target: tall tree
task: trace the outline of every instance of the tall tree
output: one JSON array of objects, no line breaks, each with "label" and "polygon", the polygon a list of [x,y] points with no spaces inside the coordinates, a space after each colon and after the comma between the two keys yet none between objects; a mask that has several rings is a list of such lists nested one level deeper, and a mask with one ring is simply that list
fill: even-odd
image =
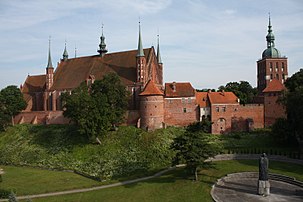
[{"label": "tall tree", "polygon": [[128,91],[127,93],[125,86],[120,82],[119,78],[116,74],[112,73],[105,76],[102,80],[98,80],[94,82],[91,86],[87,86],[84,82],[79,87],[72,91],[71,95],[65,93],[62,98],[64,105],[64,115],[72,120],[78,127],[80,133],[85,134],[91,139],[95,138],[99,135],[103,135],[110,129],[117,124],[122,123],[127,106]]},{"label": "tall tree", "polygon": [[215,140],[215,136],[201,132],[190,132],[193,130],[189,129],[182,135],[176,138],[173,143],[172,147],[176,152],[175,164],[185,161],[186,165],[186,169],[195,176],[195,180],[198,181],[198,173],[199,169],[205,167],[208,163],[204,161],[211,157],[213,157],[220,152],[221,148],[220,144]]},{"label": "tall tree", "polygon": [[303,140],[303,107],[302,102],[303,104],[303,69],[300,69],[300,71],[291,76],[285,83],[286,88],[287,87],[288,91],[286,94],[284,102],[286,106],[287,116],[287,120],[290,126],[294,131],[296,137],[302,140]]},{"label": "tall tree", "polygon": [[257,94],[257,89],[252,87],[247,81],[240,81],[239,83],[237,82],[230,82],[225,85],[226,86],[221,86],[217,89],[221,91],[223,90],[227,92],[232,92],[240,99],[240,103],[243,104],[252,103],[253,101],[254,96],[258,95]]},{"label": "tall tree", "polygon": [[13,125],[13,117],[17,115],[22,110],[26,108],[26,103],[20,90],[17,86],[16,86],[10,85],[12,86],[8,86],[0,91],[0,128],[5,129],[7,125],[11,122]]}]

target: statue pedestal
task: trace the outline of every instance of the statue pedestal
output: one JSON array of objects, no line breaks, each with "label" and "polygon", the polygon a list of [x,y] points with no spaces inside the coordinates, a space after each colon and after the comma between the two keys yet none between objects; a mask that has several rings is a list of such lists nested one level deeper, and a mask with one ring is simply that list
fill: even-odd
[{"label": "statue pedestal", "polygon": [[264,181],[263,180],[259,180],[258,183],[258,194],[261,195],[266,196],[270,195],[270,184],[268,180]]}]

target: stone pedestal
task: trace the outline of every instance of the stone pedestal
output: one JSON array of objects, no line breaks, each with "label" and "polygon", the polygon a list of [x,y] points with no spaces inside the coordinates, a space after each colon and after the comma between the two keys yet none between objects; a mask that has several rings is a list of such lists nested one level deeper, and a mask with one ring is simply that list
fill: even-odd
[{"label": "stone pedestal", "polygon": [[270,194],[270,184],[268,180],[264,181],[263,180],[259,180],[258,183],[258,194],[264,196],[269,196]]}]

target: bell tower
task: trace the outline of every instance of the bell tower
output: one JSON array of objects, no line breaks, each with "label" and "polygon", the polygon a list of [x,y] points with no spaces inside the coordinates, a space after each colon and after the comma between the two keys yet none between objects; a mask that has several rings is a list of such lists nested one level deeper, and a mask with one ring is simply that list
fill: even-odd
[{"label": "bell tower", "polygon": [[137,81],[138,83],[142,83],[143,85],[147,82],[146,79],[147,78],[146,73],[146,60],[143,49],[141,37],[141,30],[140,21],[139,23],[139,33],[138,46],[136,58],[137,72]]},{"label": "bell tower", "polygon": [[288,70],[287,57],[281,55],[280,51],[276,48],[275,47],[275,36],[274,36],[272,28],[270,14],[269,17],[268,33],[266,36],[267,45],[267,49],[264,50],[262,54],[262,59],[258,60],[257,63],[257,87],[259,94],[262,94],[262,92],[269,84],[273,79],[278,79],[276,80],[280,81],[283,85],[288,76]]}]

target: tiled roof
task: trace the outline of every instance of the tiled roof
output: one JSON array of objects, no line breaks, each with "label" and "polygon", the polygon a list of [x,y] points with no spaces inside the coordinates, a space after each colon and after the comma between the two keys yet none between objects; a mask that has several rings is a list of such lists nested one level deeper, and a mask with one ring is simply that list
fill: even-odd
[{"label": "tiled roof", "polygon": [[[165,96],[168,97],[191,97],[195,96],[195,90],[189,82],[180,83],[174,82],[172,83],[165,83]],[[173,89],[174,87],[175,85],[175,90]]]},{"label": "tiled roof", "polygon": [[208,92],[196,92],[196,101],[199,106],[205,108],[203,107],[207,107],[208,103],[207,105],[208,95],[207,97]]},{"label": "tiled roof", "polygon": [[278,92],[282,91],[286,89],[284,85],[278,80],[277,79],[273,79],[263,91],[263,93],[270,92]]},{"label": "tiled roof", "polygon": [[144,89],[143,92],[140,93],[141,96],[146,95],[163,95],[163,93],[155,84],[152,80],[149,80]]},{"label": "tiled roof", "polygon": [[[57,68],[54,74],[54,83],[51,89],[54,90],[72,89],[77,87],[91,75],[94,75],[96,80],[102,79],[104,75],[110,72],[116,72],[120,78],[122,82],[126,85],[130,85],[136,82],[136,58],[137,50],[128,51],[113,53],[105,54],[102,58],[98,55],[83,57],[69,59],[66,61],[62,61]],[[144,49],[145,56],[148,58],[153,48]]]},{"label": "tiled roof", "polygon": [[29,76],[27,77],[25,82],[22,88],[22,93],[42,92],[43,90],[45,85],[46,77],[45,75],[37,75],[33,76]]},{"label": "tiled roof", "polygon": [[238,99],[236,95],[232,92],[211,92],[207,94],[211,104],[238,104]]}]

